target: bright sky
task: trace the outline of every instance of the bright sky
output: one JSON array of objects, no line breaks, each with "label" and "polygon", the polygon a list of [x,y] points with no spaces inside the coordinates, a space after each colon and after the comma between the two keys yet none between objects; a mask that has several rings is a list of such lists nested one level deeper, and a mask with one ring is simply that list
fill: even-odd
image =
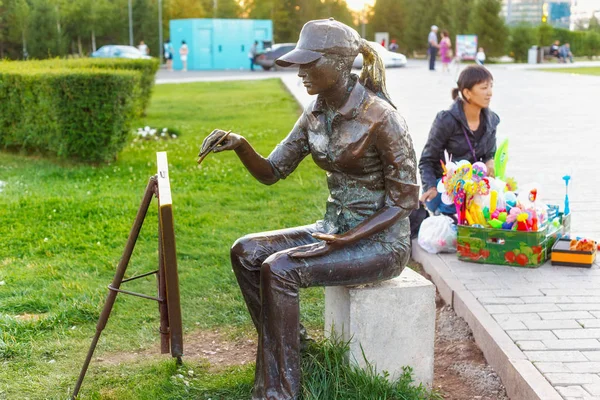
[{"label": "bright sky", "polygon": [[347,3],[349,8],[354,11],[361,11],[364,7],[366,5],[373,5],[375,1],[376,0],[346,0]]}]

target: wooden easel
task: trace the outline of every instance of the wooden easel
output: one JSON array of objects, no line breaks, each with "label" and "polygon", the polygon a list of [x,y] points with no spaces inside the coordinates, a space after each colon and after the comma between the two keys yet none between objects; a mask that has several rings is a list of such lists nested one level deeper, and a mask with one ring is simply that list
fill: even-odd
[{"label": "wooden easel", "polygon": [[[108,287],[109,292],[97,324],[96,331],[73,393],[72,399],[76,399],[100,336],[107,323],[118,293],[126,294],[157,301],[160,317],[161,353],[170,353],[180,364],[183,353],[182,323],[173,218],[171,195],[166,152],[158,152],[157,157],[158,173],[150,179],[130,233],[121,259],[112,282]],[[123,279],[141,229],[151,202],[155,195],[158,200],[158,229],[159,233],[158,238],[159,257],[157,270],[126,279]],[[157,276],[158,293],[157,297],[132,292],[120,289],[120,284],[154,274]]]}]

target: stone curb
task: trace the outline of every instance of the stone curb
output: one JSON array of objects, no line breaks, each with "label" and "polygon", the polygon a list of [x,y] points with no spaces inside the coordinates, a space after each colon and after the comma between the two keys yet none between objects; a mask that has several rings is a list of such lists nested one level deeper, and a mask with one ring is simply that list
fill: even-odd
[{"label": "stone curb", "polygon": [[494,369],[501,379],[510,398],[516,400],[563,400],[562,396],[557,392],[484,308],[470,292],[461,283],[438,255],[426,253],[414,239],[412,250],[412,258],[421,264],[426,273],[430,275],[440,294],[446,303],[451,305],[457,314],[467,322],[472,331],[476,342],[482,351],[487,361]]}]

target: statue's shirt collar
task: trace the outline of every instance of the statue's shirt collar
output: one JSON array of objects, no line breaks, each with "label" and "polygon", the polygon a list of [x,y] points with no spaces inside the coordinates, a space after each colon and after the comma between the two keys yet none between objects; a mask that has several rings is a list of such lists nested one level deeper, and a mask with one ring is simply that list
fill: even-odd
[{"label": "statue's shirt collar", "polygon": [[[337,114],[338,114],[349,120],[355,117],[358,113],[358,109],[364,100],[365,94],[365,88],[359,81],[357,76],[353,75],[353,79],[355,80],[354,85],[348,98],[344,104],[337,110]],[[327,106],[323,97],[319,95],[316,100],[311,111],[314,116],[322,114]]]}]

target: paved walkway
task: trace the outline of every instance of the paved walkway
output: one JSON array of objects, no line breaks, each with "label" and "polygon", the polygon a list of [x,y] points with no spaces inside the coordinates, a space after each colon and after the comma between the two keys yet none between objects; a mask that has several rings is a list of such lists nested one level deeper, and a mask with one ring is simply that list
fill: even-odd
[{"label": "paved walkway", "polygon": [[[455,254],[431,255],[425,252],[415,242],[413,256],[431,276],[441,295],[472,328],[475,338],[489,362],[501,377],[509,395],[513,400],[528,399],[556,400],[600,399],[600,267],[597,263],[590,269],[554,267],[548,263],[536,269],[474,264],[458,261]],[[505,66],[490,66],[495,78],[495,94],[491,106],[503,119],[498,131],[499,138],[509,137],[510,141],[508,173],[522,183],[538,182],[541,199],[562,205],[564,189],[561,177],[568,172],[573,178],[569,193],[571,201],[572,232],[600,239],[600,180],[597,176],[600,165],[600,77],[523,70]],[[428,72],[424,63],[411,62],[408,68],[388,71],[388,89],[399,110],[406,118],[418,153],[423,149],[431,123],[437,112],[450,104],[450,90],[456,77],[455,73]],[[303,105],[311,100],[293,74],[284,74],[281,79]]]}]

